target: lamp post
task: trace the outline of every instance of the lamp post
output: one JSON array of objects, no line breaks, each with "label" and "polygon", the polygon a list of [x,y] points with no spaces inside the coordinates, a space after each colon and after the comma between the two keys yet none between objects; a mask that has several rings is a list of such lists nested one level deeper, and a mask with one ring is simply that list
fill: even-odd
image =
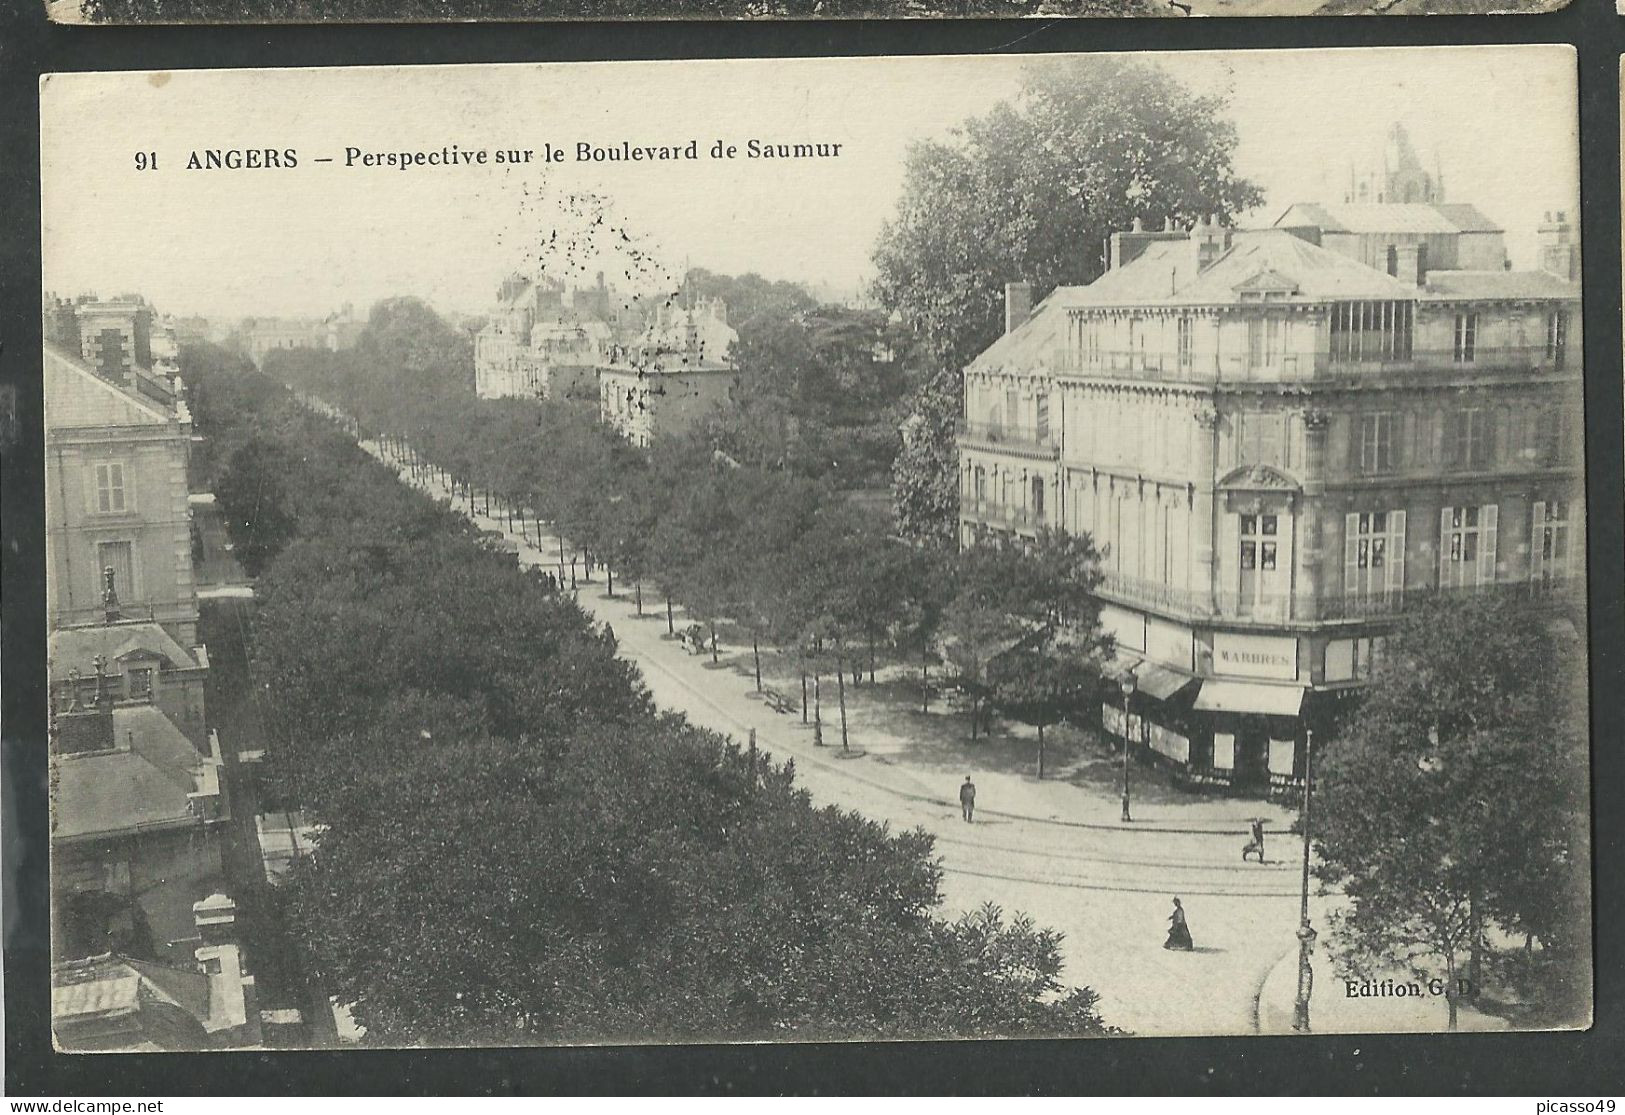
[{"label": "lamp post", "polygon": [[1297,931],[1299,943],[1299,968],[1293,1027],[1296,1032],[1305,1033],[1310,1031],[1309,1006],[1313,983],[1311,956],[1317,934],[1310,924],[1309,911],[1309,881],[1311,846],[1311,823],[1313,731],[1306,728],[1303,801],[1302,810],[1303,845],[1301,874],[1300,925]]},{"label": "lamp post", "polygon": [[1121,822],[1131,822],[1130,797],[1130,699],[1135,690],[1135,678],[1131,672],[1126,677],[1123,683],[1123,706],[1124,718],[1123,733],[1124,739],[1122,765]]}]

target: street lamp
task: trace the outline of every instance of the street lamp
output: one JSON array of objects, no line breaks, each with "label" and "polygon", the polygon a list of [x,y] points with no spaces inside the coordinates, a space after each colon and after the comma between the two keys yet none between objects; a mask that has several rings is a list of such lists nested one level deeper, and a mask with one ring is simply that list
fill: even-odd
[{"label": "street lamp", "polygon": [[1306,728],[1303,801],[1302,812],[1303,842],[1300,907],[1300,925],[1297,931],[1299,943],[1299,968],[1293,1027],[1296,1032],[1305,1033],[1310,1031],[1309,1006],[1313,983],[1311,956],[1317,935],[1309,921],[1309,881],[1311,846],[1311,789],[1313,744],[1313,730]]},{"label": "street lamp", "polygon": [[1129,769],[1130,759],[1130,699],[1135,690],[1136,682],[1133,673],[1128,673],[1122,683],[1123,695],[1123,710],[1124,714],[1123,735],[1124,739],[1122,767],[1121,822],[1131,822]]}]

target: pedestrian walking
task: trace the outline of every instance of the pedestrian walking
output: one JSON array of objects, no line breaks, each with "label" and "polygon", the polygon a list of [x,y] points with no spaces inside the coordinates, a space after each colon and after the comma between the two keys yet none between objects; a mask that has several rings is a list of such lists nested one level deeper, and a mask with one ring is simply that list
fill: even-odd
[{"label": "pedestrian walking", "polygon": [[1181,901],[1178,897],[1173,897],[1174,910],[1169,917],[1170,925],[1168,935],[1163,947],[1168,950],[1191,951],[1194,947]]},{"label": "pedestrian walking", "polygon": [[1244,847],[1242,851],[1242,858],[1245,862],[1250,855],[1257,854],[1259,864],[1264,863],[1264,849],[1265,845],[1264,828],[1264,821],[1260,818],[1254,818],[1250,823],[1251,840]]},{"label": "pedestrian walking", "polygon": [[968,823],[972,822],[976,796],[976,788],[971,776],[967,775],[959,790],[959,799],[961,804],[963,820]]}]

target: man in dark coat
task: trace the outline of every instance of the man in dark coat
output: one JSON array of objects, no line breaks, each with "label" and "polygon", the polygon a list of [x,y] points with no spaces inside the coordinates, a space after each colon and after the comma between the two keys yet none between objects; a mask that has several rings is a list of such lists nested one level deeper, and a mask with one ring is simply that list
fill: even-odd
[{"label": "man in dark coat", "polygon": [[963,820],[968,823],[972,822],[976,795],[976,787],[968,774],[959,790],[959,797],[962,809]]}]

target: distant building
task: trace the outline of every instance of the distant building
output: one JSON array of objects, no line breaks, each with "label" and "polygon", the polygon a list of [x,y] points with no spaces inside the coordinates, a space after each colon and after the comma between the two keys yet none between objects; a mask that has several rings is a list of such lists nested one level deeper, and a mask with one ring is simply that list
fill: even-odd
[{"label": "distant building", "polygon": [[299,349],[342,351],[353,348],[366,325],[365,321],[355,317],[352,304],[346,303],[341,310],[320,319],[292,318],[255,318],[244,321],[240,333],[247,354],[256,367],[262,367],[266,356],[272,351]]},{"label": "distant building", "polygon": [[726,306],[718,299],[702,299],[691,306],[661,304],[638,341],[617,350],[612,361],[598,370],[600,418],[635,445],[648,446],[658,437],[685,432],[731,401],[737,380],[733,351],[739,334],[727,324]]},{"label": "distant building", "polygon": [[1118,668],[1135,679],[1129,719],[1114,700],[1103,711],[1106,727],[1163,756],[1194,780],[1257,789],[1301,778],[1305,728],[1325,721],[1341,694],[1364,683],[1396,616],[1428,592],[1512,591],[1557,608],[1574,605],[1584,569],[1580,302],[1573,231],[1559,213],[1541,229],[1541,271],[1509,271],[1501,231],[1471,206],[1445,204],[1436,177],[1420,171],[1401,130],[1386,175],[1367,181],[1365,202],[1292,206],[1273,229],[1239,232],[1206,220],[1189,229],[1129,230],[1111,236],[1108,271],[1089,286],[1059,288],[1035,308],[1024,283],[1006,289],[1006,333],[964,369],[964,421],[959,438],[962,542],[1053,529],[1089,533],[1103,552],[1103,621],[1119,648]]},{"label": "distant building", "polygon": [[482,398],[538,398],[591,397],[596,388],[596,369],[607,360],[614,343],[628,339],[631,315],[619,308],[600,271],[595,286],[574,289],[547,277],[532,279],[514,274],[501,285],[497,307],[475,337],[475,393]]}]

